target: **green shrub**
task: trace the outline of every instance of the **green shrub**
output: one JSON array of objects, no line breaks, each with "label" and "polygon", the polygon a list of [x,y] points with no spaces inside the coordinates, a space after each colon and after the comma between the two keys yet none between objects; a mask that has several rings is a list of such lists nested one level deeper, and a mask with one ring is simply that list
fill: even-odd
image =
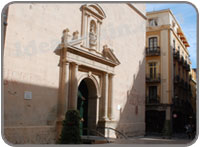
[{"label": "green shrub", "polygon": [[68,110],[65,116],[65,120],[63,122],[63,126],[59,141],[57,142],[60,144],[79,144],[81,143],[80,128],[80,116],[79,111],[75,110]]}]

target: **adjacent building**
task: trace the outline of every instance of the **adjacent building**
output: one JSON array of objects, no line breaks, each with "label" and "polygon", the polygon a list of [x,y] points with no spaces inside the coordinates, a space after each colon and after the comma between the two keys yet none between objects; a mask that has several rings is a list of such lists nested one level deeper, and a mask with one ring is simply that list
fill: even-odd
[{"label": "adjacent building", "polygon": [[192,107],[190,99],[191,99],[190,80],[189,75],[191,68],[190,69],[191,62],[189,58],[189,53],[187,47],[189,47],[189,44],[179,24],[174,16],[170,10],[166,8],[166,10],[155,11],[151,12],[147,12],[146,35],[146,129],[147,133],[167,133],[166,135],[173,133],[184,132],[184,126],[188,121],[189,117],[192,115],[193,111],[196,107]]},{"label": "adjacent building", "polygon": [[191,120],[192,123],[195,124],[196,124],[196,110],[197,94],[197,70],[198,69],[195,68],[191,69],[190,74],[190,83],[189,87],[191,92],[191,98],[190,100],[192,105],[193,111],[193,116],[190,116]]},{"label": "adjacent building", "polygon": [[[140,136],[145,134],[145,39],[146,27],[145,4],[127,4],[123,3],[117,4],[104,3],[98,4],[47,3],[11,3],[6,10],[4,26],[4,35],[5,39],[3,59],[3,108],[4,118],[3,125],[5,138],[8,142],[16,144],[35,143],[54,143],[59,136],[64,116],[67,110],[75,109],[81,111],[83,121],[83,127],[90,129],[96,129],[98,126],[104,128],[102,132],[105,136],[111,135],[115,137],[117,132],[108,130],[104,127],[111,127],[123,133],[128,136]],[[85,98],[83,107],[79,105],[78,93]],[[166,55],[163,62],[168,62]],[[169,99],[163,99],[167,104]],[[88,135],[84,131],[82,135]],[[171,90],[167,97],[172,94]],[[162,33],[166,35],[167,31]]]}]

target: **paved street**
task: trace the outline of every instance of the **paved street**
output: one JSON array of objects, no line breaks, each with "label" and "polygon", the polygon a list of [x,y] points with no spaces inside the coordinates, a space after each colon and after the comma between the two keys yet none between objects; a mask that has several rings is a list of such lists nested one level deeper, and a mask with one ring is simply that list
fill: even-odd
[{"label": "paved street", "polygon": [[115,141],[116,144],[183,144],[187,145],[185,144],[190,144],[191,141],[192,143],[192,140],[188,139],[185,137],[178,137],[180,138],[174,137],[170,139],[163,139],[162,137],[154,136],[148,136],[146,137],[140,137],[134,138],[130,138],[127,140],[122,139],[118,140]]}]

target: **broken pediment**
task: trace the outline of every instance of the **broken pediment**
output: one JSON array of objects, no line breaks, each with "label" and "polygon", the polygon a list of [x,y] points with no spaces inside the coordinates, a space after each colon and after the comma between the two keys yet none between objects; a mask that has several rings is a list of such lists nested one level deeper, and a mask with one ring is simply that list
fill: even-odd
[{"label": "broken pediment", "polygon": [[91,14],[97,16],[95,17],[99,17],[97,18],[101,20],[105,18],[106,18],[106,16],[102,8],[97,4],[87,4],[83,5],[81,8],[80,7],[81,11],[85,11],[88,15],[88,12],[91,16]]},{"label": "broken pediment", "polygon": [[113,52],[113,50],[107,47],[109,46],[105,45],[104,44],[102,54],[104,58],[108,59],[109,60],[110,60],[118,65],[121,63],[119,61]]}]

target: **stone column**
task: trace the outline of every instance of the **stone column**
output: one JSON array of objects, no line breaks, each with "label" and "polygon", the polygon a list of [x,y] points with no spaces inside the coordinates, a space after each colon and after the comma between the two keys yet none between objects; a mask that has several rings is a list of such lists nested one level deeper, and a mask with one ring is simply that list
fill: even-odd
[{"label": "stone column", "polygon": [[89,47],[89,39],[90,25],[90,16],[88,15],[86,15],[87,22],[86,27],[87,25],[86,30],[86,37],[87,37],[86,41],[86,45],[85,45],[88,49]]},{"label": "stone column", "polygon": [[71,101],[72,99],[71,104],[69,109],[71,109],[76,110],[77,108],[77,100],[78,86],[77,73],[78,75],[78,64],[74,63],[73,64],[72,70],[71,85],[72,87],[71,88],[72,92],[71,90]]},{"label": "stone column", "polygon": [[56,139],[60,139],[59,138],[62,128],[62,122],[64,118],[65,114],[66,101],[65,100],[65,88],[66,72],[66,56],[67,48],[63,48],[61,51],[60,60],[59,67],[60,65],[59,81],[59,87],[58,96],[57,113],[56,130],[57,132]]},{"label": "stone column", "polygon": [[69,69],[70,71],[69,64],[71,64],[67,62],[66,65],[66,70],[65,75],[66,73],[65,84],[65,114],[68,109],[69,97]]},{"label": "stone column", "polygon": [[101,24],[100,23],[102,22],[98,21],[97,22],[97,51],[101,52],[100,51],[100,28]]},{"label": "stone column", "polygon": [[66,103],[64,102],[66,102],[65,99],[65,88],[66,72],[66,48],[63,48],[62,50],[62,54],[61,54],[59,66],[60,66],[59,84],[59,89],[58,104],[57,117],[58,121],[61,121],[65,118],[63,118],[65,114],[64,115]]},{"label": "stone column", "polygon": [[103,112],[102,119],[104,120],[108,120],[108,73],[105,73],[104,76],[103,80],[104,78],[103,87]]},{"label": "stone column", "polygon": [[110,73],[109,80],[109,110],[110,114],[109,112],[109,118],[110,120],[114,120],[114,116],[113,111],[114,107],[113,106],[113,76],[115,75],[111,74]]}]

